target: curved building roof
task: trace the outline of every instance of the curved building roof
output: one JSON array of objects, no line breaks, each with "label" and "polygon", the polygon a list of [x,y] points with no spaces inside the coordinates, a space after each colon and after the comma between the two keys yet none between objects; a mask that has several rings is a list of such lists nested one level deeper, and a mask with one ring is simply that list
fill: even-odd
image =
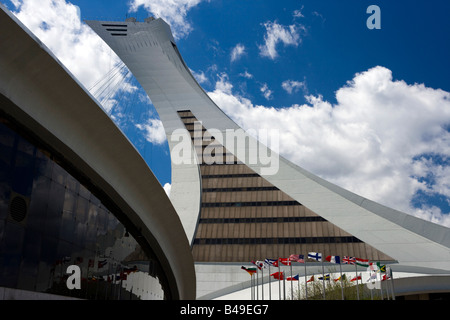
[{"label": "curved building roof", "polygon": [[[264,165],[260,163],[250,163],[248,155],[252,150],[236,147],[230,151],[249,167],[264,176],[266,180],[306,207],[335,225],[396,260],[400,265],[450,271],[450,233],[448,228],[428,222],[381,205],[332,184],[294,164],[280,156],[278,173],[264,175]],[[227,130],[239,128],[208,96],[193,77],[178,51],[168,25],[160,19],[148,19],[144,22],[129,21],[125,22],[86,21],[91,27],[122,59],[149,95],[163,123],[172,152],[178,140],[172,139],[175,131],[185,126],[178,115],[179,110],[190,110],[207,130],[217,130],[225,135]],[[197,164],[191,162],[179,163],[172,162],[172,184],[171,199],[182,221],[189,239],[193,239],[196,230],[201,196],[201,180]],[[107,29],[115,24],[120,25],[123,30],[120,35]],[[255,146],[261,147],[258,141]]]},{"label": "curved building roof", "polygon": [[169,297],[176,299],[194,299],[196,282],[192,254],[182,224],[168,197],[146,163],[130,142],[102,109],[98,103],[87,91],[35,36],[22,25],[4,6],[0,4],[0,89],[3,111],[24,126],[68,164],[86,182],[121,213],[126,221],[125,225],[136,232],[132,235],[145,245],[159,261],[167,278],[169,289]]}]

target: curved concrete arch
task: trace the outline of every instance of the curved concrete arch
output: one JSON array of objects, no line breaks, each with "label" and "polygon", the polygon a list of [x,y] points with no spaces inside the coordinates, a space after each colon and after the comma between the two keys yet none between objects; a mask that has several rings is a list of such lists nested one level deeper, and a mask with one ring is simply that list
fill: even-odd
[{"label": "curved concrete arch", "polygon": [[21,24],[4,6],[0,4],[0,92],[2,96],[2,108],[5,113],[30,131],[34,136],[47,145],[78,173],[82,175],[85,181],[112,204],[137,234],[133,234],[139,242],[152,249],[152,253],[160,263],[168,285],[168,297],[174,299],[194,299],[196,285],[194,265],[189,243],[179,218],[164,190],[143,159],[125,136],[101,108],[95,100],[36,37]]}]

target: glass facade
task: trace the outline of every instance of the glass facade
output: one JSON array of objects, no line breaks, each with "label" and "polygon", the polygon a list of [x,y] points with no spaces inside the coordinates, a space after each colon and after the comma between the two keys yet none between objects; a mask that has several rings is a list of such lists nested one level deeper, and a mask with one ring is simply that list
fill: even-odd
[{"label": "glass facade", "polygon": [[[146,255],[139,244],[116,217],[105,205],[57,162],[49,150],[43,150],[24,138],[25,134],[5,118],[0,116],[0,287],[2,287],[88,299],[164,299],[164,287],[161,280],[159,264]],[[69,265],[78,265],[81,272],[81,289],[68,289],[67,279],[72,277],[72,273],[66,273]]]}]

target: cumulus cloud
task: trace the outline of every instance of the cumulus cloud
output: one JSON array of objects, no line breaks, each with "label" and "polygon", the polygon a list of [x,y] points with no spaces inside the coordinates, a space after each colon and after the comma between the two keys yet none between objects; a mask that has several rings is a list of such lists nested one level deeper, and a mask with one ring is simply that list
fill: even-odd
[{"label": "cumulus cloud", "polygon": [[231,54],[231,62],[233,62],[237,60],[244,54],[245,54],[245,46],[239,43],[232,49]]},{"label": "cumulus cloud", "polygon": [[249,79],[252,79],[253,77],[252,73],[251,75],[247,70],[242,73],[239,73],[239,76]]},{"label": "cumulus cloud", "polygon": [[265,82],[260,88],[260,90],[264,97],[268,100],[272,99],[272,97],[273,91],[269,89],[267,84]]},{"label": "cumulus cloud", "polygon": [[[78,7],[64,0],[16,0],[12,3],[15,7],[11,10],[23,24],[40,39],[61,62],[97,99],[101,104],[103,108],[117,124],[122,127],[128,122],[129,117],[123,109],[128,107],[129,102],[125,101],[128,94],[137,92],[142,103],[151,103],[137,86],[132,84],[130,72],[119,58],[90,28],[80,20],[80,12]],[[161,145],[166,139],[161,122],[156,119],[151,119],[142,124],[136,126],[144,132],[148,141]]]},{"label": "cumulus cloud", "polygon": [[288,80],[284,81],[283,81],[281,86],[286,92],[290,94],[298,92],[300,89],[304,91],[306,91],[306,81]]},{"label": "cumulus cloud", "polygon": [[91,86],[94,82],[102,77],[114,64],[118,63],[119,59],[101,39],[86,25],[81,22],[78,7],[63,0],[44,0],[40,1],[18,0],[14,2],[15,7],[12,11],[22,23],[34,33],[83,84],[87,87]]},{"label": "cumulus cloud", "polygon": [[[418,207],[412,205],[412,201],[420,193],[450,198],[449,166],[450,152],[450,93],[437,89],[428,88],[422,84],[408,84],[403,81],[394,81],[390,70],[383,67],[375,67],[357,75],[336,93],[336,105],[326,101],[320,96],[307,96],[308,103],[280,109],[253,104],[249,99],[233,94],[231,84],[223,83],[208,95],[231,117],[245,129],[280,129],[280,153],[291,161],[328,180],[365,197],[397,209],[440,223],[450,225],[450,219],[439,208],[424,204]],[[220,87],[227,87],[227,91],[221,91]]]},{"label": "cumulus cloud", "polygon": [[258,46],[260,51],[260,56],[271,58],[269,59],[274,59],[278,57],[277,46],[280,43],[286,46],[288,45],[297,46],[301,43],[301,32],[305,31],[304,26],[297,24],[293,24],[288,26],[284,26],[279,24],[275,21],[273,22],[269,21],[263,24],[266,30],[266,33],[264,37],[264,44]]},{"label": "cumulus cloud", "polygon": [[293,15],[293,17],[298,18],[303,18],[304,16],[302,12],[304,8],[303,4],[301,8],[301,9],[294,10]]},{"label": "cumulus cloud", "polygon": [[145,136],[146,140],[154,144],[163,144],[166,140],[166,136],[164,128],[162,123],[161,120],[157,119],[149,119],[146,123],[142,124],[136,124],[136,127],[141,130],[145,132]]},{"label": "cumulus cloud", "polygon": [[195,72],[194,70],[190,69],[190,71],[199,84],[205,83],[209,81],[208,80],[204,72],[203,71]]},{"label": "cumulus cloud", "polygon": [[130,3],[130,11],[135,12],[142,6],[146,10],[157,18],[161,18],[169,24],[176,39],[182,38],[186,36],[191,32],[193,28],[186,18],[189,10],[199,4],[203,0],[132,0]]},{"label": "cumulus cloud", "polygon": [[[87,88],[94,86],[96,82],[101,80],[113,69],[120,64],[120,60],[114,52],[85,24],[80,19],[80,12],[78,7],[63,0],[43,0],[39,1],[25,0],[17,0],[13,2],[15,7],[12,11],[22,23],[36,35],[80,82]],[[127,71],[115,73],[113,88],[117,90],[123,90],[128,91],[133,90],[127,81]],[[104,100],[104,108],[109,111],[114,100]],[[115,92],[109,92],[105,95],[113,96]],[[99,95],[97,99],[102,100],[104,96]]]}]

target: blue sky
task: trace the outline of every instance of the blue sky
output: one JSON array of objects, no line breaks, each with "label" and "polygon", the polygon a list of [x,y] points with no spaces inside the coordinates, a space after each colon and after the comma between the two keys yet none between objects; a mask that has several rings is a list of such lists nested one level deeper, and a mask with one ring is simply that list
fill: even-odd
[{"label": "blue sky", "polygon": [[[29,27],[88,89],[112,70],[116,59],[82,21],[87,20],[123,20],[131,15],[141,21],[149,15],[163,18],[171,25],[181,54],[203,88],[222,109],[244,128],[279,128],[283,133],[280,151],[287,158],[312,172],[363,196],[434,222],[450,226],[450,80],[448,76],[450,69],[450,2],[444,0],[426,1],[370,1],[358,0],[336,1],[299,1],[175,0],[169,2],[160,0],[98,1],[75,0],[0,0]],[[115,96],[108,101],[118,102],[117,106],[105,105],[107,111],[143,155],[163,186],[170,183],[170,161],[161,126],[153,109],[132,77],[123,75],[117,82]],[[370,15],[366,11],[369,5],[378,5],[381,11],[381,29],[367,29],[366,22]]]}]

